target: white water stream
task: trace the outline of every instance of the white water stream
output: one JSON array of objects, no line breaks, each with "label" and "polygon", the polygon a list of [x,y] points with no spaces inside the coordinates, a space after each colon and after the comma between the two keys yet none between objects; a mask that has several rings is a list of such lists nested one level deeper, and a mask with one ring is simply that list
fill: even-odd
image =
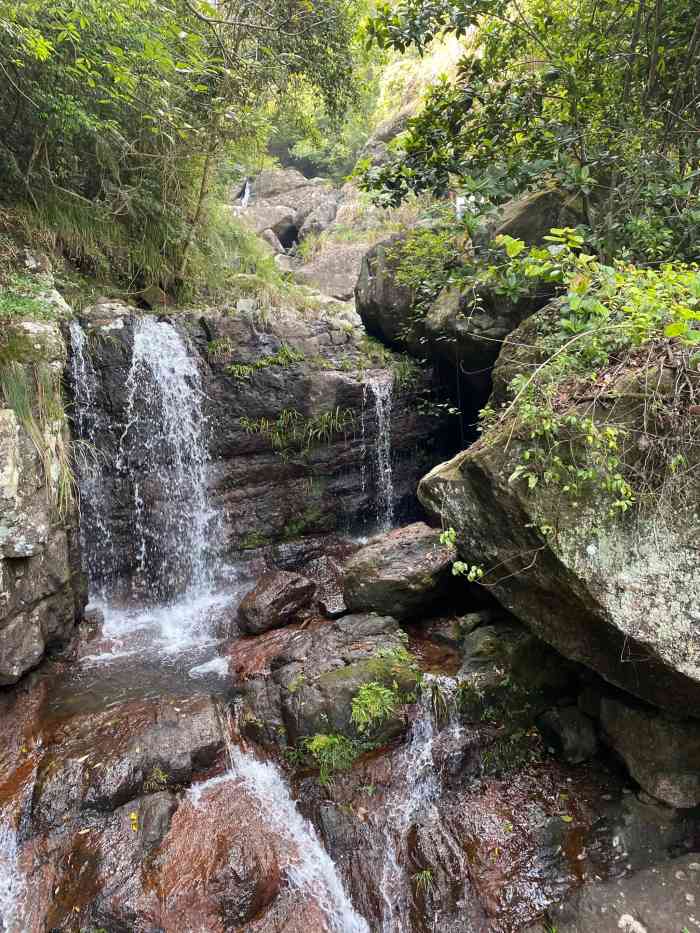
[{"label": "white water stream", "polygon": [[[208,453],[204,428],[205,420],[202,408],[203,392],[200,373],[183,339],[171,324],[147,316],[138,320],[135,327],[132,363],[127,379],[128,398],[127,419],[120,441],[116,467],[128,473],[132,485],[137,557],[137,573],[147,579],[150,591],[165,603],[186,589],[202,591],[211,584],[211,562],[208,558],[208,544],[212,534],[215,515],[209,504],[207,486]],[[162,471],[166,480],[158,491],[156,502],[146,501],[141,485],[159,478]]]},{"label": "white water stream", "polygon": [[[368,388],[374,401],[377,432],[376,440],[373,448],[374,468],[376,488],[376,517],[379,531],[386,532],[394,526],[394,497],[393,474],[391,459],[391,423],[393,396],[393,375],[375,376],[370,378],[363,388],[363,408],[364,410]],[[364,411],[362,421],[362,434],[364,447]]]},{"label": "white water stream", "polygon": [[198,806],[211,788],[227,781],[241,782],[256,802],[262,820],[270,832],[290,843],[289,847],[293,854],[288,863],[282,866],[291,889],[305,895],[311,895],[323,913],[329,933],[371,933],[368,924],[354,909],[331,858],[323,847],[312,824],[300,814],[280,770],[272,762],[261,762],[230,741],[230,720],[226,714],[223,729],[230,769],[228,773],[193,787],[189,794],[193,805]]},{"label": "white water stream", "polygon": [[22,904],[25,892],[25,882],[18,864],[19,852],[17,840],[17,833],[9,817],[0,813],[0,933],[22,933],[23,929],[22,918]]},{"label": "white water stream", "polygon": [[380,885],[380,891],[383,902],[381,933],[408,933],[412,930],[410,914],[411,902],[411,883],[408,862],[407,841],[410,829],[418,817],[426,819],[432,816],[441,791],[440,782],[433,763],[433,744],[440,731],[432,704],[432,688],[436,688],[445,701],[444,711],[448,719],[443,728],[459,733],[462,729],[455,714],[454,693],[456,683],[453,678],[428,674],[424,676],[421,690],[419,715],[413,723],[409,741],[403,751],[399,771],[405,775],[405,783],[388,799],[382,828],[385,840],[385,859]]}]

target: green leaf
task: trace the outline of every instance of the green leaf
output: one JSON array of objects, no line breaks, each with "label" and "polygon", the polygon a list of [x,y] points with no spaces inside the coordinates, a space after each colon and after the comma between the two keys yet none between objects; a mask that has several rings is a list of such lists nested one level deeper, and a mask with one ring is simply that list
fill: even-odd
[{"label": "green leaf", "polygon": [[680,336],[686,333],[687,329],[687,324],[680,322],[676,323],[672,323],[666,326],[664,330],[665,337],[673,337]]}]

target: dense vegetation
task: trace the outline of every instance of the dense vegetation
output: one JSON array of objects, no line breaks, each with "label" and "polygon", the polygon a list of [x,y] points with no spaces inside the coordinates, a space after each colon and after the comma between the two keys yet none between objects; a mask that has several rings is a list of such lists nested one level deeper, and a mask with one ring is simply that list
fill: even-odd
[{"label": "dense vegetation", "polygon": [[342,0],[270,0],[264,3],[175,0],[156,4],[148,0],[1,0],[0,5],[0,164],[4,223],[57,243],[88,272],[108,271],[134,290],[154,282],[175,291],[215,268],[222,251],[218,238],[227,228],[214,215],[212,193],[243,174],[257,147],[267,142],[269,108],[284,95],[291,82],[305,80],[331,116],[341,111],[352,92],[351,45],[356,16]]},{"label": "dense vegetation", "polygon": [[531,188],[553,183],[578,198],[588,242],[606,259],[622,254],[649,261],[694,257],[700,224],[700,150],[697,143],[700,112],[700,5],[682,0],[655,4],[637,0],[619,3],[608,0],[527,0],[521,3],[504,0],[404,0],[382,6],[369,31],[383,47],[403,49],[412,44],[423,49],[437,34],[452,33],[465,37],[465,53],[457,79],[436,85],[390,164],[366,169],[365,185],[396,204],[410,191],[429,190],[444,196],[449,190],[469,196],[472,211],[477,215]]}]

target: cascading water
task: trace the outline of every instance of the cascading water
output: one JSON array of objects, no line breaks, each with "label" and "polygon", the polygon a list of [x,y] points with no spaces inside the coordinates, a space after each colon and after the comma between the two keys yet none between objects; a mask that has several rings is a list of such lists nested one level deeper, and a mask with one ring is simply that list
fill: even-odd
[{"label": "cascading water", "polygon": [[[100,450],[101,432],[107,427],[99,423],[98,395],[103,389],[90,355],[87,337],[78,323],[71,324],[75,425],[87,453],[80,458],[81,530],[91,592],[105,613],[104,635],[110,640],[109,651],[84,659],[93,662],[132,656],[151,643],[158,652],[171,657],[187,649],[215,643],[210,614],[231,602],[231,595],[214,592],[218,569],[208,543],[217,539],[217,513],[211,508],[208,493],[208,456],[201,375],[193,356],[175,327],[150,315],[134,320],[132,360],[126,381],[125,417],[113,466]],[[136,602],[119,603],[127,572]],[[128,540],[129,550],[118,555],[114,540]],[[204,669],[205,674],[223,670],[222,663]]]},{"label": "cascading water", "polygon": [[18,856],[17,833],[9,818],[0,813],[0,933],[22,933],[23,928],[22,919],[22,904],[25,892],[25,882],[18,865]]},{"label": "cascading water", "polygon": [[105,480],[98,445],[100,426],[97,413],[96,399],[98,388],[98,381],[87,346],[87,336],[78,322],[74,320],[70,322],[71,348],[71,370],[74,404],[74,415],[76,432],[82,443],[76,446],[80,497],[80,523],[81,551],[91,588],[94,592],[103,592],[108,581],[113,580],[115,575],[115,555],[111,528],[107,520],[108,509]]},{"label": "cascading water", "polygon": [[[393,476],[391,457],[391,424],[393,393],[393,377],[371,377],[366,384],[374,400],[377,433],[374,448],[374,461],[376,489],[376,514],[379,531],[389,531],[394,525],[394,499]],[[367,390],[363,389],[363,408]]]},{"label": "cascading water", "polygon": [[273,763],[260,761],[245,752],[231,741],[230,717],[226,714],[222,718],[229,765],[229,773],[192,788],[190,798],[197,806],[209,787],[227,780],[239,780],[257,802],[261,816],[271,832],[289,842],[294,855],[284,868],[288,882],[293,890],[312,895],[324,915],[329,933],[370,933],[366,922],[354,909],[344,889],[333,862],[321,844],[313,827],[299,812],[281,773]]},{"label": "cascading water", "polygon": [[[207,486],[208,455],[203,427],[201,375],[183,340],[171,324],[145,316],[136,323],[131,367],[127,380],[128,397],[127,422],[120,440],[117,468],[128,473],[132,483],[137,562],[136,573],[159,602],[167,601],[188,589],[203,590],[211,581],[211,564],[207,558],[208,542],[214,517],[208,503]],[[157,495],[146,498],[143,486],[158,478]]]},{"label": "cascading water", "polygon": [[[448,719],[443,727],[458,734],[462,730],[458,720],[453,714],[456,708],[454,701],[455,682],[452,678],[425,674],[422,684],[419,713],[412,726],[409,742],[403,752],[399,771],[405,775],[405,784],[387,800],[382,829],[385,841],[384,864],[380,885],[383,906],[381,928],[382,933],[408,933],[412,930],[410,912],[412,900],[408,868],[408,835],[418,816],[429,819],[441,792],[440,782],[433,763],[433,745],[442,725],[435,720],[443,715]],[[440,697],[441,709],[436,709],[435,697]]]}]

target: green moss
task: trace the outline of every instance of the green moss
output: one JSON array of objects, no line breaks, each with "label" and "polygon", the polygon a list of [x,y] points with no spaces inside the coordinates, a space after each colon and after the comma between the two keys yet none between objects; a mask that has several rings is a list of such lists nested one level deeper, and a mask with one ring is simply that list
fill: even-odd
[{"label": "green moss", "polygon": [[[284,343],[275,354],[264,356],[250,364],[236,363],[227,366],[225,371],[230,376],[239,381],[248,381],[254,373],[269,367],[278,366],[285,368],[304,361],[304,354],[291,348]],[[228,348],[227,353],[232,351]]]},{"label": "green moss", "polygon": [[42,292],[46,290],[46,285],[34,277],[20,274],[11,274],[0,286],[0,319],[10,320],[14,319],[51,320],[56,319],[59,315],[56,307],[42,296]]},{"label": "green moss", "polygon": [[239,546],[242,550],[252,550],[266,546],[271,543],[271,539],[259,532],[251,532],[242,539]]},{"label": "green moss", "polygon": [[[298,517],[288,521],[283,528],[281,536],[284,541],[290,541],[312,531],[318,531],[324,517],[324,513],[323,509],[317,506],[308,508]],[[323,530],[329,530],[325,526]]]}]

